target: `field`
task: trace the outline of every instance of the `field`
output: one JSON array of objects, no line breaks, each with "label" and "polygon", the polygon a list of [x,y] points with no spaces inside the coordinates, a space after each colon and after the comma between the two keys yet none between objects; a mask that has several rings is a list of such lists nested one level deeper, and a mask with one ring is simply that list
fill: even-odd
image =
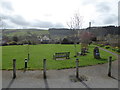
[{"label": "field", "polygon": [[[74,45],[69,45],[53,44],[43,44],[39,45],[27,45],[11,46],[3,46],[2,49],[2,69],[6,69],[8,70],[12,69],[12,61],[14,57],[17,61],[16,60],[17,69],[23,69],[24,67],[24,59],[27,58],[27,55],[29,49],[30,55],[30,61],[28,63],[28,69],[43,69],[43,59],[46,58],[47,60],[47,69],[59,69],[70,68],[74,68],[76,64],[75,65],[75,60],[76,58],[74,57],[75,53],[75,49]],[[107,60],[109,56],[112,56],[114,61],[115,59],[116,61],[116,57],[113,55],[104,51],[100,50],[101,58],[103,59],[98,60],[94,59],[93,54],[93,50],[95,46],[91,45],[89,47],[89,54],[88,52],[86,56],[78,56],[79,60],[80,61],[79,66],[83,66],[94,65],[98,64],[107,63]],[[70,52],[70,59],[66,60],[53,60],[53,54],[56,52],[65,52],[68,51]],[[77,45],[77,52],[80,52],[80,45]]]}]

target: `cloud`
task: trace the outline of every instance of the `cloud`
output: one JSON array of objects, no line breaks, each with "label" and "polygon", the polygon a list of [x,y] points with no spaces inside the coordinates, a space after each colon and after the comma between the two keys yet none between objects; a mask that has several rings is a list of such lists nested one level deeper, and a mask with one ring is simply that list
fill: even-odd
[{"label": "cloud", "polygon": [[59,27],[65,27],[60,23],[55,23],[55,24],[49,21],[45,21],[35,20],[35,22],[34,20],[32,24],[31,22],[31,26],[35,27],[46,28]]},{"label": "cloud", "polygon": [[16,25],[12,23],[11,24],[4,22],[2,23],[4,23],[3,28],[16,28]]},{"label": "cloud", "polygon": [[97,0],[82,0],[82,4],[85,5],[93,4],[97,3]]},{"label": "cloud", "polygon": [[[66,1],[62,0],[62,3],[60,0],[60,4],[58,6],[58,1],[57,3],[55,0],[54,4],[50,2],[51,4],[48,3],[47,5],[49,6],[50,4],[50,8],[45,8],[44,6],[46,2],[39,1],[43,4],[39,5],[40,4],[36,1],[32,0],[32,3],[30,0],[29,5],[27,1],[23,0],[16,1],[12,0],[0,0],[0,9],[2,6],[2,12],[0,11],[1,12],[0,15],[2,18],[4,22],[5,25],[6,23],[6,27],[12,27],[12,26],[17,28],[20,27],[32,27],[49,28],[53,27],[58,28],[65,27],[63,26],[67,24],[64,22],[67,22],[68,18],[72,15],[75,9],[80,8],[81,12],[83,15],[85,19],[82,20],[84,21],[83,26],[86,28],[88,26],[88,22],[90,21],[95,25],[101,25],[112,24],[117,23],[118,19],[117,18],[117,13],[118,15],[116,7],[117,9],[116,1],[114,0],[75,0],[77,1],[71,0],[72,2],[69,3],[68,7],[66,7],[66,6],[68,3],[68,1]],[[59,6],[61,4],[62,4],[63,2],[65,3],[61,6],[63,7]],[[72,7],[68,8],[72,5],[74,6]],[[44,20],[48,20],[49,21],[44,21]],[[26,4],[28,4],[27,6],[26,8]],[[37,10],[39,7],[39,11]],[[31,6],[32,4],[32,8]],[[56,9],[55,7],[56,5]],[[120,18],[119,19],[120,21]],[[31,21],[32,20],[34,21]],[[120,22],[119,23],[120,25]]]},{"label": "cloud", "polygon": [[16,15],[9,17],[9,20],[13,23],[18,25],[22,25],[25,26],[31,24],[29,22],[25,20],[22,16]]},{"label": "cloud", "polygon": [[25,28],[29,27],[33,27],[36,28],[34,27],[39,28],[37,27],[42,28],[50,28],[55,27],[56,28],[65,27],[60,23],[53,23],[49,21],[42,21],[38,20],[30,21],[25,20],[22,16],[18,15],[14,15],[10,16],[10,15],[1,14],[0,17],[2,17],[2,22],[0,23],[0,27],[4,28],[2,27],[9,28],[17,27],[15,28],[20,27],[24,27]]},{"label": "cloud", "polygon": [[5,20],[7,19],[5,19],[1,21],[0,24],[0,29],[11,28],[15,28],[17,26],[15,24],[11,23],[12,22]]},{"label": "cloud", "polygon": [[1,20],[0,27],[3,28],[8,28],[12,27],[10,28],[22,26],[27,26],[31,24],[22,17],[23,16],[17,15],[13,15],[1,14],[0,16]]},{"label": "cloud", "polygon": [[36,27],[47,28],[52,26],[54,25],[50,22],[45,21],[35,20],[35,22],[34,20],[32,24],[31,22],[31,26]]},{"label": "cloud", "polygon": [[105,23],[103,24],[116,24],[118,20],[118,17],[116,15],[110,14],[112,15],[106,16],[106,17],[103,22]]},{"label": "cloud", "polygon": [[102,12],[103,14],[103,12],[107,13],[110,12],[111,9],[110,8],[109,4],[104,2],[102,2],[97,4],[96,5],[96,9],[98,12]]},{"label": "cloud", "polygon": [[60,23],[56,23],[54,26],[55,28],[59,28],[64,27],[64,25]]},{"label": "cloud", "polygon": [[118,24],[118,16],[115,14],[110,13],[106,14],[104,13],[99,15],[98,14],[97,18],[94,19],[94,17],[91,21],[93,26],[104,26],[113,25],[117,26]]},{"label": "cloud", "polygon": [[5,1],[1,0],[1,6],[3,10],[7,10],[12,11],[14,10],[11,3],[5,0],[3,0]]},{"label": "cloud", "polygon": [[7,20],[5,21],[10,21],[12,23],[17,25],[21,25],[26,26],[24,25],[29,25],[29,22],[25,20],[22,16],[18,15],[11,15],[13,16],[9,15],[2,14],[1,13],[0,18],[2,18],[2,21]]}]

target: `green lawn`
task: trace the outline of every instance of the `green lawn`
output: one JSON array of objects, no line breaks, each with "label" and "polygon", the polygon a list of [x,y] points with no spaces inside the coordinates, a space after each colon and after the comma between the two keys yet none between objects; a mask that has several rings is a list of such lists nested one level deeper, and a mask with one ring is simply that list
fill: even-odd
[{"label": "green lawn", "polygon": [[[29,45],[30,56],[30,60],[28,64],[29,69],[43,69],[43,59],[46,58],[47,60],[47,69],[59,69],[70,68],[74,68],[75,66],[75,59],[77,59],[73,56],[75,55],[74,45],[69,45],[53,44],[43,44],[39,45]],[[23,69],[24,67],[24,59],[27,58],[27,54],[28,50],[27,52],[28,45],[23,45],[19,46],[3,46],[2,49],[2,69],[12,69],[12,62],[13,58],[16,58],[17,62],[16,65],[17,63],[17,69]],[[111,54],[104,51],[100,50],[101,58],[102,58],[101,60],[97,60],[93,58],[93,52],[94,46],[92,45],[90,46],[89,47],[89,53],[87,53],[87,56],[78,56],[79,60],[80,61],[79,66],[83,66],[94,65],[104,63],[106,63],[109,56],[112,56],[114,61],[116,58],[115,56]],[[53,60],[53,54],[56,52],[65,52],[68,51],[70,52],[70,59],[68,60]],[[77,52],[80,52],[80,45],[77,45]]]}]

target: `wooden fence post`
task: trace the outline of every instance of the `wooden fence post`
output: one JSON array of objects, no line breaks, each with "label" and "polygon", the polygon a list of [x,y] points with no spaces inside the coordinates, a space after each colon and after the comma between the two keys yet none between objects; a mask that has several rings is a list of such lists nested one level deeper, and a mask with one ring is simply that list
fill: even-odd
[{"label": "wooden fence post", "polygon": [[13,59],[13,79],[17,78],[16,77],[16,59]]},{"label": "wooden fence post", "polygon": [[45,80],[46,78],[46,59],[43,59],[43,76]]},{"label": "wooden fence post", "polygon": [[111,55],[108,59],[108,76],[111,77],[111,71],[112,61],[112,57]]}]

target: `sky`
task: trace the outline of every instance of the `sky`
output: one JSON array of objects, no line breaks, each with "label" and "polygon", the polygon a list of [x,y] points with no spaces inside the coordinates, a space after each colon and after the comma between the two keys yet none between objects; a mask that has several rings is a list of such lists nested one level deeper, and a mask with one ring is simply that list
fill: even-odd
[{"label": "sky", "polygon": [[11,29],[12,28],[18,29],[27,28],[42,28],[46,29],[51,28],[68,28],[70,27],[66,24],[69,23],[72,17],[74,17],[75,12],[76,13],[79,13],[80,17],[82,17],[81,21],[82,21],[81,29],[82,28],[86,28],[89,26],[89,22],[93,23],[90,25],[95,26],[106,26],[113,25],[118,26],[118,4],[119,0],[0,0],[0,28],[4,28],[3,29],[7,28]]}]

